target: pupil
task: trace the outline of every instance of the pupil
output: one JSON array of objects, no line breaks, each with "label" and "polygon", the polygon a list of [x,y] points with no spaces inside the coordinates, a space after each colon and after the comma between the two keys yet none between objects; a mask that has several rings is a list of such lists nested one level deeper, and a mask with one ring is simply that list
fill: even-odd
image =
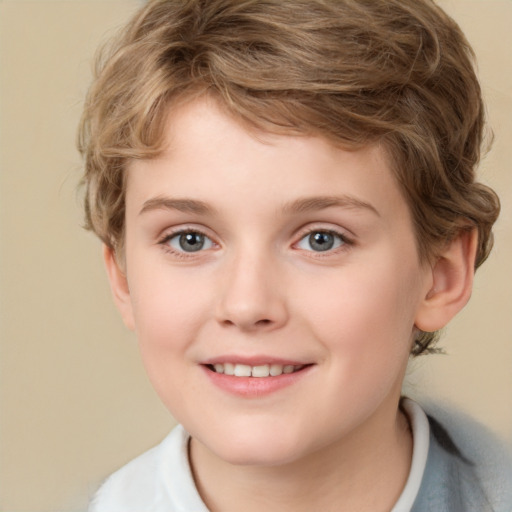
[{"label": "pupil", "polygon": [[318,232],[310,235],[309,240],[312,248],[317,251],[325,251],[329,250],[333,247],[334,243],[334,238],[332,234],[325,232]]},{"label": "pupil", "polygon": [[198,233],[185,233],[181,235],[179,240],[180,246],[184,251],[191,252],[199,251],[203,247],[204,243],[204,236]]}]

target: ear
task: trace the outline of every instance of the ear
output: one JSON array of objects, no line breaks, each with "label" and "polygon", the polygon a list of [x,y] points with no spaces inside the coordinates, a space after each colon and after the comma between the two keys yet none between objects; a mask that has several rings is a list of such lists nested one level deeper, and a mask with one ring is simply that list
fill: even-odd
[{"label": "ear", "polygon": [[114,250],[104,245],[103,252],[104,261],[114,301],[121,315],[126,326],[131,330],[135,329],[131,299],[128,283],[125,271],[120,266],[115,254]]},{"label": "ear", "polygon": [[471,295],[474,273],[474,269],[478,238],[477,229],[462,229],[458,236],[447,245],[438,257],[435,263],[431,268],[430,286],[417,312],[415,326],[422,331],[431,332],[441,329],[465,306]]}]

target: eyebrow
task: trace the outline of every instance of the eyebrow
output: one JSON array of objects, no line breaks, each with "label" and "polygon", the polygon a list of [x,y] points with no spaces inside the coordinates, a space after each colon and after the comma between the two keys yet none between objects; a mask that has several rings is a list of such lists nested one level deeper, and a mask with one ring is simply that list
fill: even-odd
[{"label": "eyebrow", "polygon": [[[306,213],[334,207],[339,207],[353,209],[364,209],[369,211],[380,217],[380,214],[374,206],[355,197],[345,196],[319,196],[300,198],[284,205],[283,211],[288,214]],[[177,210],[186,213],[194,213],[200,215],[207,215],[215,213],[214,209],[206,203],[202,201],[192,199],[163,197],[155,197],[144,202],[143,206],[138,215],[151,211],[160,209]]]},{"label": "eyebrow", "polygon": [[184,199],[164,197],[155,197],[144,202],[143,206],[138,215],[151,211],[161,209],[176,210],[187,213],[193,213],[201,215],[206,215],[214,213],[214,211],[209,205],[202,201],[190,199]]},{"label": "eyebrow", "polygon": [[355,197],[343,195],[344,196],[320,196],[300,198],[284,205],[283,210],[287,213],[305,213],[325,209],[332,207],[339,207],[351,209],[361,209],[369,211],[380,217],[380,214],[376,208],[372,205]]}]

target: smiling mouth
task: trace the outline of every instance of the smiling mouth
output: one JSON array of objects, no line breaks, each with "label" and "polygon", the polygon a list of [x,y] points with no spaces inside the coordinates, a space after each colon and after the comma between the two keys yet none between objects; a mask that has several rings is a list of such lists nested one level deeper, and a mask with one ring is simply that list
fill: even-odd
[{"label": "smiling mouth", "polygon": [[238,377],[253,377],[257,378],[276,377],[285,374],[290,374],[298,372],[311,365],[290,365],[268,364],[253,366],[243,364],[223,363],[205,365],[208,369],[215,373]]}]

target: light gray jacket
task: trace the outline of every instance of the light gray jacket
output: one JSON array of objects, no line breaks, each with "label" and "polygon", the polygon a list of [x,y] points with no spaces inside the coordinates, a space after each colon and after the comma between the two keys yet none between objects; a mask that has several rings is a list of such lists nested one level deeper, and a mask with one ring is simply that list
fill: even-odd
[{"label": "light gray jacket", "polygon": [[438,408],[433,411],[427,408],[430,427],[430,443],[427,463],[419,493],[411,512],[512,512],[512,458],[506,447],[497,441],[485,428],[464,416],[459,414],[449,414]]}]

